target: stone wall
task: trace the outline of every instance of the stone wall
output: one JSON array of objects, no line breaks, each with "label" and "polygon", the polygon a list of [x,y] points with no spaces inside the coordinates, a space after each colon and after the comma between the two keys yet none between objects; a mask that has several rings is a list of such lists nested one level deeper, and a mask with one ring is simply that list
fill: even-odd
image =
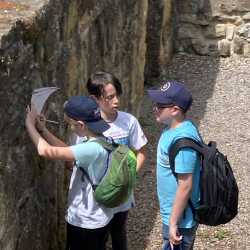
[{"label": "stone wall", "polygon": [[203,0],[195,0],[189,1],[175,0],[175,17],[176,37],[175,47],[177,51],[182,52],[196,53],[202,55],[214,55],[229,56],[235,54],[250,56],[250,0],[211,0],[207,1]]},{"label": "stone wall", "polygon": [[[44,0],[32,5],[15,5],[13,1],[7,8],[1,6],[1,17],[7,19],[11,25],[9,30],[1,32],[0,67],[0,111],[1,115],[0,128],[0,226],[0,249],[4,250],[23,249],[63,249],[64,230],[60,229],[63,222],[65,197],[63,190],[64,177],[63,164],[44,160],[38,157],[35,149],[31,143],[24,128],[25,108],[29,102],[32,89],[43,86],[54,85],[63,86],[63,82],[59,82],[56,78],[64,72],[59,68],[61,53],[60,44],[58,40],[58,31],[60,15],[63,11],[61,5],[56,1],[47,6]],[[51,112],[52,117],[58,119],[58,110],[57,106]],[[56,132],[60,133],[62,129],[55,127]],[[55,103],[62,104],[62,97]],[[21,16],[24,20],[16,22],[16,18],[20,20]]]},{"label": "stone wall", "polygon": [[144,74],[146,83],[152,84],[155,80],[159,78],[160,74],[164,71],[164,69],[171,59],[173,48],[173,34],[172,11],[172,0],[163,0],[157,1],[153,0],[149,0],[147,24],[146,45],[147,45],[146,56],[146,62]]},{"label": "stone wall", "polygon": [[[56,163],[39,158],[26,133],[24,126],[25,108],[29,101],[33,89],[44,86],[57,86],[62,89],[50,101],[48,115],[50,119],[62,119],[62,104],[68,96],[84,93],[86,80],[93,71],[102,70],[113,72],[123,82],[124,96],[122,100],[122,108],[131,112],[138,116],[140,112],[140,104],[144,91],[144,83],[159,77],[171,59],[173,45],[178,52],[196,53],[202,55],[217,55],[228,56],[233,54],[250,55],[250,2],[246,0],[209,0],[176,1],[166,0],[157,1],[149,0],[66,0],[8,0],[0,1],[0,111],[1,115],[0,126],[0,250],[7,250],[57,250],[64,249],[64,216],[67,184],[67,173],[61,161]],[[65,135],[64,126],[50,128],[59,135]]]},{"label": "stone wall", "polygon": [[[40,250],[59,250],[64,249],[64,217],[67,183],[67,175],[62,162],[54,162],[38,157],[35,149],[27,135],[24,127],[25,109],[29,101],[33,89],[44,86],[57,86],[62,89],[50,100],[49,105],[48,118],[60,120],[62,116],[61,108],[64,101],[68,96],[84,93],[84,85],[90,73],[96,70],[104,70],[112,72],[122,81],[124,90],[124,97],[122,101],[123,108],[137,114],[139,114],[140,102],[144,89],[144,74],[146,47],[145,41],[148,4],[147,0],[91,0],[87,1],[77,0],[53,0],[49,1],[35,0],[25,1],[25,5],[13,0],[9,2],[5,1],[0,3],[0,20],[4,20],[0,26],[0,111],[1,115],[0,126],[0,250]],[[59,135],[64,135],[63,126],[50,128]]]},{"label": "stone wall", "polygon": [[[138,115],[140,106],[139,105],[143,94],[144,84],[144,77],[143,77],[145,62],[145,55],[146,47],[145,43],[147,8],[147,0],[135,1],[112,1],[91,1],[85,6],[82,2],[82,6],[69,6],[65,8],[64,23],[64,31],[63,44],[67,58],[66,70],[68,77],[66,83],[66,91],[68,95],[73,95],[83,91],[85,82],[90,74],[97,70],[105,70],[113,73],[122,81],[124,93],[124,98],[122,98],[122,108]],[[89,10],[85,12],[81,10],[87,7]]]}]

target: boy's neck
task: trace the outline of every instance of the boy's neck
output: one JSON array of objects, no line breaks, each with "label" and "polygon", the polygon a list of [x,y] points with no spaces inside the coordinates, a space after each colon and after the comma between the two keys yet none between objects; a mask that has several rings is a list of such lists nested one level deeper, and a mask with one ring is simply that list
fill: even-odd
[{"label": "boy's neck", "polygon": [[175,117],[172,121],[170,125],[170,128],[173,129],[174,129],[178,127],[186,120],[186,116],[184,115],[180,115],[182,116]]},{"label": "boy's neck", "polygon": [[182,124],[184,120],[182,122],[172,121],[170,127],[172,129],[174,129],[178,127]]},{"label": "boy's neck", "polygon": [[106,122],[111,123],[109,122],[114,122],[116,120],[118,113],[119,112],[110,113],[106,113],[102,111],[101,112],[101,116]]}]

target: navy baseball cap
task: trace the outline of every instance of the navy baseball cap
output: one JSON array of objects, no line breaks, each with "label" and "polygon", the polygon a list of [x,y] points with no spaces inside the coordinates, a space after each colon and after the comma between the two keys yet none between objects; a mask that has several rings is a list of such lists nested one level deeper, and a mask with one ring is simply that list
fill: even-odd
[{"label": "navy baseball cap", "polygon": [[64,111],[67,116],[72,119],[78,121],[82,121],[86,124],[89,129],[95,133],[102,133],[108,129],[110,128],[110,127],[107,122],[106,122],[101,118],[101,114],[99,106],[93,98],[85,96],[72,96],[64,105]]},{"label": "navy baseball cap", "polygon": [[175,105],[179,107],[184,111],[186,112],[190,107],[193,101],[191,93],[188,90],[183,83],[171,80],[169,81],[164,81],[162,82],[162,86],[158,89],[152,89],[148,90],[148,94],[152,101],[156,103],[164,104]]}]

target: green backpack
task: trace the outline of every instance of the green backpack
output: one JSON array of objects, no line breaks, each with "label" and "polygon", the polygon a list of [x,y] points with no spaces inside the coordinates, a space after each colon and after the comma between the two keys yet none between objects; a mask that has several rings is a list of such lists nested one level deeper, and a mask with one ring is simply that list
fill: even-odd
[{"label": "green backpack", "polygon": [[94,191],[94,197],[97,202],[109,208],[116,207],[125,202],[130,196],[136,181],[136,157],[133,151],[129,149],[127,145],[112,143],[102,140],[98,140],[94,142],[96,142],[106,149],[109,153],[108,160],[105,173],[98,185],[94,185],[90,179],[88,174],[84,171],[87,178],[91,184]]}]

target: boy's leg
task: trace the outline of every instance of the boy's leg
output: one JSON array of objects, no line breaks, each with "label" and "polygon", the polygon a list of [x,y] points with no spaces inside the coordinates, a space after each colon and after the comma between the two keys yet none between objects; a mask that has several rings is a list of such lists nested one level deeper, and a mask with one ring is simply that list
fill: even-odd
[{"label": "boy's leg", "polygon": [[[189,229],[181,228],[178,229],[180,234],[183,236],[182,242],[179,246],[179,249],[182,250],[193,250],[194,240],[195,242],[195,237],[198,226],[199,225],[197,225],[192,228]],[[163,224],[163,238],[164,242],[163,246],[163,250],[165,250],[167,245],[168,245],[169,239],[169,228],[168,226]]]},{"label": "boy's leg", "polygon": [[183,235],[184,239],[182,242],[182,249],[184,250],[188,249],[186,250],[193,250],[194,243],[197,229],[198,227],[198,225],[194,226],[193,228],[187,229],[180,228],[179,231],[180,234]]},{"label": "boy's leg", "polygon": [[128,211],[124,211],[126,212],[121,212],[114,214],[114,216],[109,224],[112,243],[112,249],[115,250],[127,250],[127,240],[126,223],[128,215]]},{"label": "boy's leg", "polygon": [[108,226],[96,229],[87,229],[78,227],[68,224],[67,225],[67,249],[72,250],[105,250],[106,248],[106,244],[108,237]]}]

